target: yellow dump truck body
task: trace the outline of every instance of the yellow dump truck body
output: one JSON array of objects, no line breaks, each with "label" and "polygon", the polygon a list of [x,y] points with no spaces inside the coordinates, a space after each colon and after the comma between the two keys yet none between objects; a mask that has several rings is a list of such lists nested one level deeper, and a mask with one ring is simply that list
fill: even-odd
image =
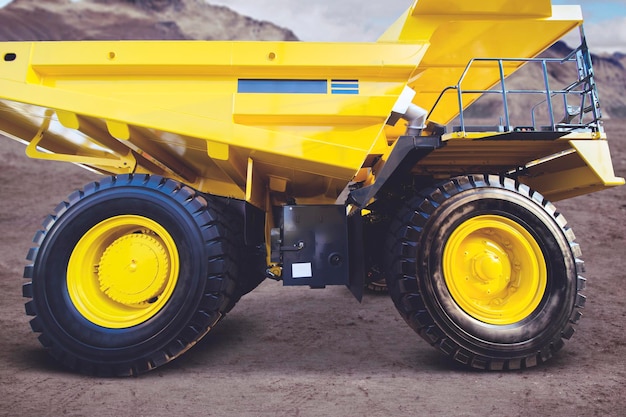
[{"label": "yellow dump truck body", "polygon": [[[287,180],[304,195],[337,195],[360,167],[379,136],[399,92],[426,49],[425,45],[335,45],[287,43],[199,42],[63,42],[7,45],[19,59],[8,63],[17,68],[20,57],[31,59],[16,71],[15,80],[5,80],[4,96],[41,107],[40,113],[27,120],[19,109],[14,110],[7,104],[4,130],[27,140],[38,130],[44,109],[53,109],[61,127],[84,130],[84,142],[73,138],[43,140],[41,145],[55,152],[55,145],[70,148],[66,153],[107,157],[105,153],[87,149],[86,143],[96,142],[115,152],[111,157],[125,156],[132,149],[139,151],[139,161],[106,168],[84,159],[86,164],[112,172],[159,172],[178,178],[199,189],[240,198],[244,197],[249,160],[253,161],[255,171],[276,177],[277,181]],[[358,94],[342,94],[332,89],[332,85],[358,73]],[[274,92],[239,92],[245,88],[270,90]],[[26,128],[30,131],[21,135],[15,129]],[[156,162],[163,172],[147,161]]]},{"label": "yellow dump truck body", "polygon": [[[334,201],[359,171],[389,154],[402,127],[395,129],[385,126],[406,85],[416,92],[413,103],[429,110],[443,89],[457,81],[469,60],[475,57],[533,57],[582,22],[579,7],[549,5],[549,1],[528,1],[521,11],[515,2],[454,2],[442,8],[438,1],[419,0],[375,43],[331,43],[163,41],[2,43],[0,54],[5,58],[0,64],[0,128],[10,135],[31,142],[48,116],[52,119],[36,145],[56,155],[40,155],[32,148],[30,155],[78,162],[106,173],[143,172],[160,174],[181,180],[199,190],[247,200],[265,208],[266,189],[278,193],[287,192],[299,201],[322,203]],[[466,88],[483,91],[499,81],[497,68],[484,66],[465,80]],[[458,115],[458,104],[453,96],[445,96],[430,119],[445,124]],[[565,143],[538,152],[517,147],[521,156],[504,164],[508,168],[569,148]],[[490,170],[496,152],[487,160],[473,158],[458,163]],[[513,61],[505,66],[506,77],[522,65]],[[452,156],[442,155],[445,167]],[[478,95],[472,96],[463,105],[469,105]]]}]

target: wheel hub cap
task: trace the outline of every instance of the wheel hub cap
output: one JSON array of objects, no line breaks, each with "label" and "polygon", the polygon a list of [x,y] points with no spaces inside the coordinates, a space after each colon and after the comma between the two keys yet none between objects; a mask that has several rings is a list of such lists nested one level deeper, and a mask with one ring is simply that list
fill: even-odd
[{"label": "wheel hub cap", "polygon": [[165,228],[152,219],[136,215],[121,215],[106,219],[95,225],[85,233],[77,243],[71,254],[67,270],[67,285],[70,298],[75,309],[86,319],[97,325],[107,328],[126,328],[138,325],[156,316],[172,297],[177,284],[180,267],[180,260],[175,241]]},{"label": "wheel hub cap", "polygon": [[98,273],[101,290],[111,299],[123,304],[128,305],[147,303],[155,301],[164,289],[169,271],[169,261],[165,250],[157,239],[149,235],[136,233],[118,238],[105,250],[99,262]]},{"label": "wheel hub cap", "polygon": [[501,216],[485,215],[466,220],[452,233],[444,249],[443,264],[445,281],[452,297],[459,306],[471,316],[486,323],[503,325],[515,323],[525,318],[537,308],[544,294],[547,281],[545,261],[539,245],[534,238],[523,226],[512,220]]}]

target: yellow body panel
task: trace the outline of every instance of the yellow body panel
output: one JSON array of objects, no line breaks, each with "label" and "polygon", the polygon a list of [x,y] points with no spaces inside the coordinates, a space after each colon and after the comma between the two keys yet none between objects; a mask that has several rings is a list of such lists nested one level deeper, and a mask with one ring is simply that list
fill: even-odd
[{"label": "yellow body panel", "polygon": [[[534,57],[583,21],[579,6],[552,6],[549,0],[513,1],[417,0],[376,43],[356,43],[182,41],[0,42],[0,131],[29,143],[29,156],[81,163],[103,173],[139,172],[164,175],[184,182],[200,191],[247,200],[266,210],[269,196],[279,203],[295,197],[299,203],[333,203],[358,172],[374,182],[370,169],[375,162],[386,161],[403,129],[386,126],[407,85],[417,93],[412,103],[429,110],[443,89],[457,82],[469,60],[476,57]],[[514,168],[569,148],[566,141],[537,150],[527,143],[513,144],[514,154],[504,162],[498,159],[504,153],[454,136],[445,151],[438,152],[416,170],[444,175],[446,160],[453,165],[449,151],[455,149],[475,155],[458,159],[462,173],[477,167],[489,172]],[[469,89],[487,89],[499,81],[498,70],[480,67],[465,79]],[[430,120],[445,124],[459,114],[456,99],[445,97]],[[522,63],[507,63],[506,76],[516,70]]]},{"label": "yellow body panel", "polygon": [[[581,24],[583,19],[580,8],[576,6],[552,6],[549,0],[537,0],[521,2],[512,0],[462,1],[419,0],[378,40],[390,42],[398,41],[405,42],[427,39],[432,44],[419,66],[420,70],[408,83],[417,92],[416,103],[426,109],[430,109],[443,89],[457,81],[470,60],[476,58],[510,57],[515,58],[534,57],[546,49],[563,36]],[[498,68],[486,64],[482,69],[473,71],[464,82],[467,89],[482,90],[488,89],[499,80]],[[430,119],[443,124],[450,122],[458,113],[458,105],[454,96],[448,96]],[[507,64],[506,75],[510,75],[521,66],[520,62]]]},{"label": "yellow body panel", "polygon": [[[13,102],[30,104],[28,108],[5,101],[0,104],[5,115],[2,126],[5,132],[29,141],[45,119],[45,109],[53,109],[56,114],[38,145],[56,153],[83,156],[85,164],[109,172],[155,172],[179,179],[201,190],[241,198],[245,195],[247,160],[252,157],[266,179],[268,174],[286,178],[297,197],[319,196],[324,200],[334,201],[345,185],[356,173],[379,137],[397,97],[428,47],[425,42],[405,45],[361,44],[322,44],[254,42],[43,42],[41,43],[3,43],[1,54],[14,53],[18,58],[1,64],[0,96]],[[259,84],[270,79],[282,81],[295,80],[295,92],[268,92],[238,93],[239,80],[252,80]],[[333,94],[333,80],[340,80],[357,79],[358,94]],[[307,80],[325,86],[325,90],[308,93],[297,91]],[[119,167],[131,149],[138,154],[137,166]],[[100,164],[86,156],[112,159],[121,162]],[[66,128],[80,130],[73,137],[64,133]],[[60,159],[77,162],[76,158],[59,155]]]}]

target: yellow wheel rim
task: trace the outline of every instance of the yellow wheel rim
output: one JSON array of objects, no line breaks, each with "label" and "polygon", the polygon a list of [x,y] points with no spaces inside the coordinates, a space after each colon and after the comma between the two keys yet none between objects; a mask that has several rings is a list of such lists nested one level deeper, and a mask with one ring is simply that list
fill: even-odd
[{"label": "yellow wheel rim", "polygon": [[67,282],[70,299],[79,312],[88,320],[98,325],[108,328],[125,328],[134,326],[146,321],[158,313],[171,297],[177,282],[179,270],[179,256],[174,240],[164,228],[153,220],[141,216],[131,215],[123,215],[110,218],[99,223],[86,232],[76,245],[70,257],[67,274]]},{"label": "yellow wheel rim", "polygon": [[547,271],[542,251],[533,236],[521,225],[514,221],[504,217],[495,215],[483,215],[465,221],[453,232],[445,246],[443,254],[443,270],[446,284],[455,302],[468,314],[476,319],[489,324],[506,325],[518,322],[529,316],[539,305],[546,289],[547,281]]}]

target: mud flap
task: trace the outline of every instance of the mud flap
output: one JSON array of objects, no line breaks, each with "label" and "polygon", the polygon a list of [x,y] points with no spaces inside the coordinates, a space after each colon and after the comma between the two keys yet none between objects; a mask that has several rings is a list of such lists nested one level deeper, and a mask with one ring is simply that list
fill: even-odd
[{"label": "mud flap", "polygon": [[348,224],[348,237],[349,259],[349,280],[348,289],[360,303],[362,301],[365,285],[365,277],[366,273],[364,260],[365,256],[363,225],[363,218],[358,210],[358,212],[347,218]]}]

